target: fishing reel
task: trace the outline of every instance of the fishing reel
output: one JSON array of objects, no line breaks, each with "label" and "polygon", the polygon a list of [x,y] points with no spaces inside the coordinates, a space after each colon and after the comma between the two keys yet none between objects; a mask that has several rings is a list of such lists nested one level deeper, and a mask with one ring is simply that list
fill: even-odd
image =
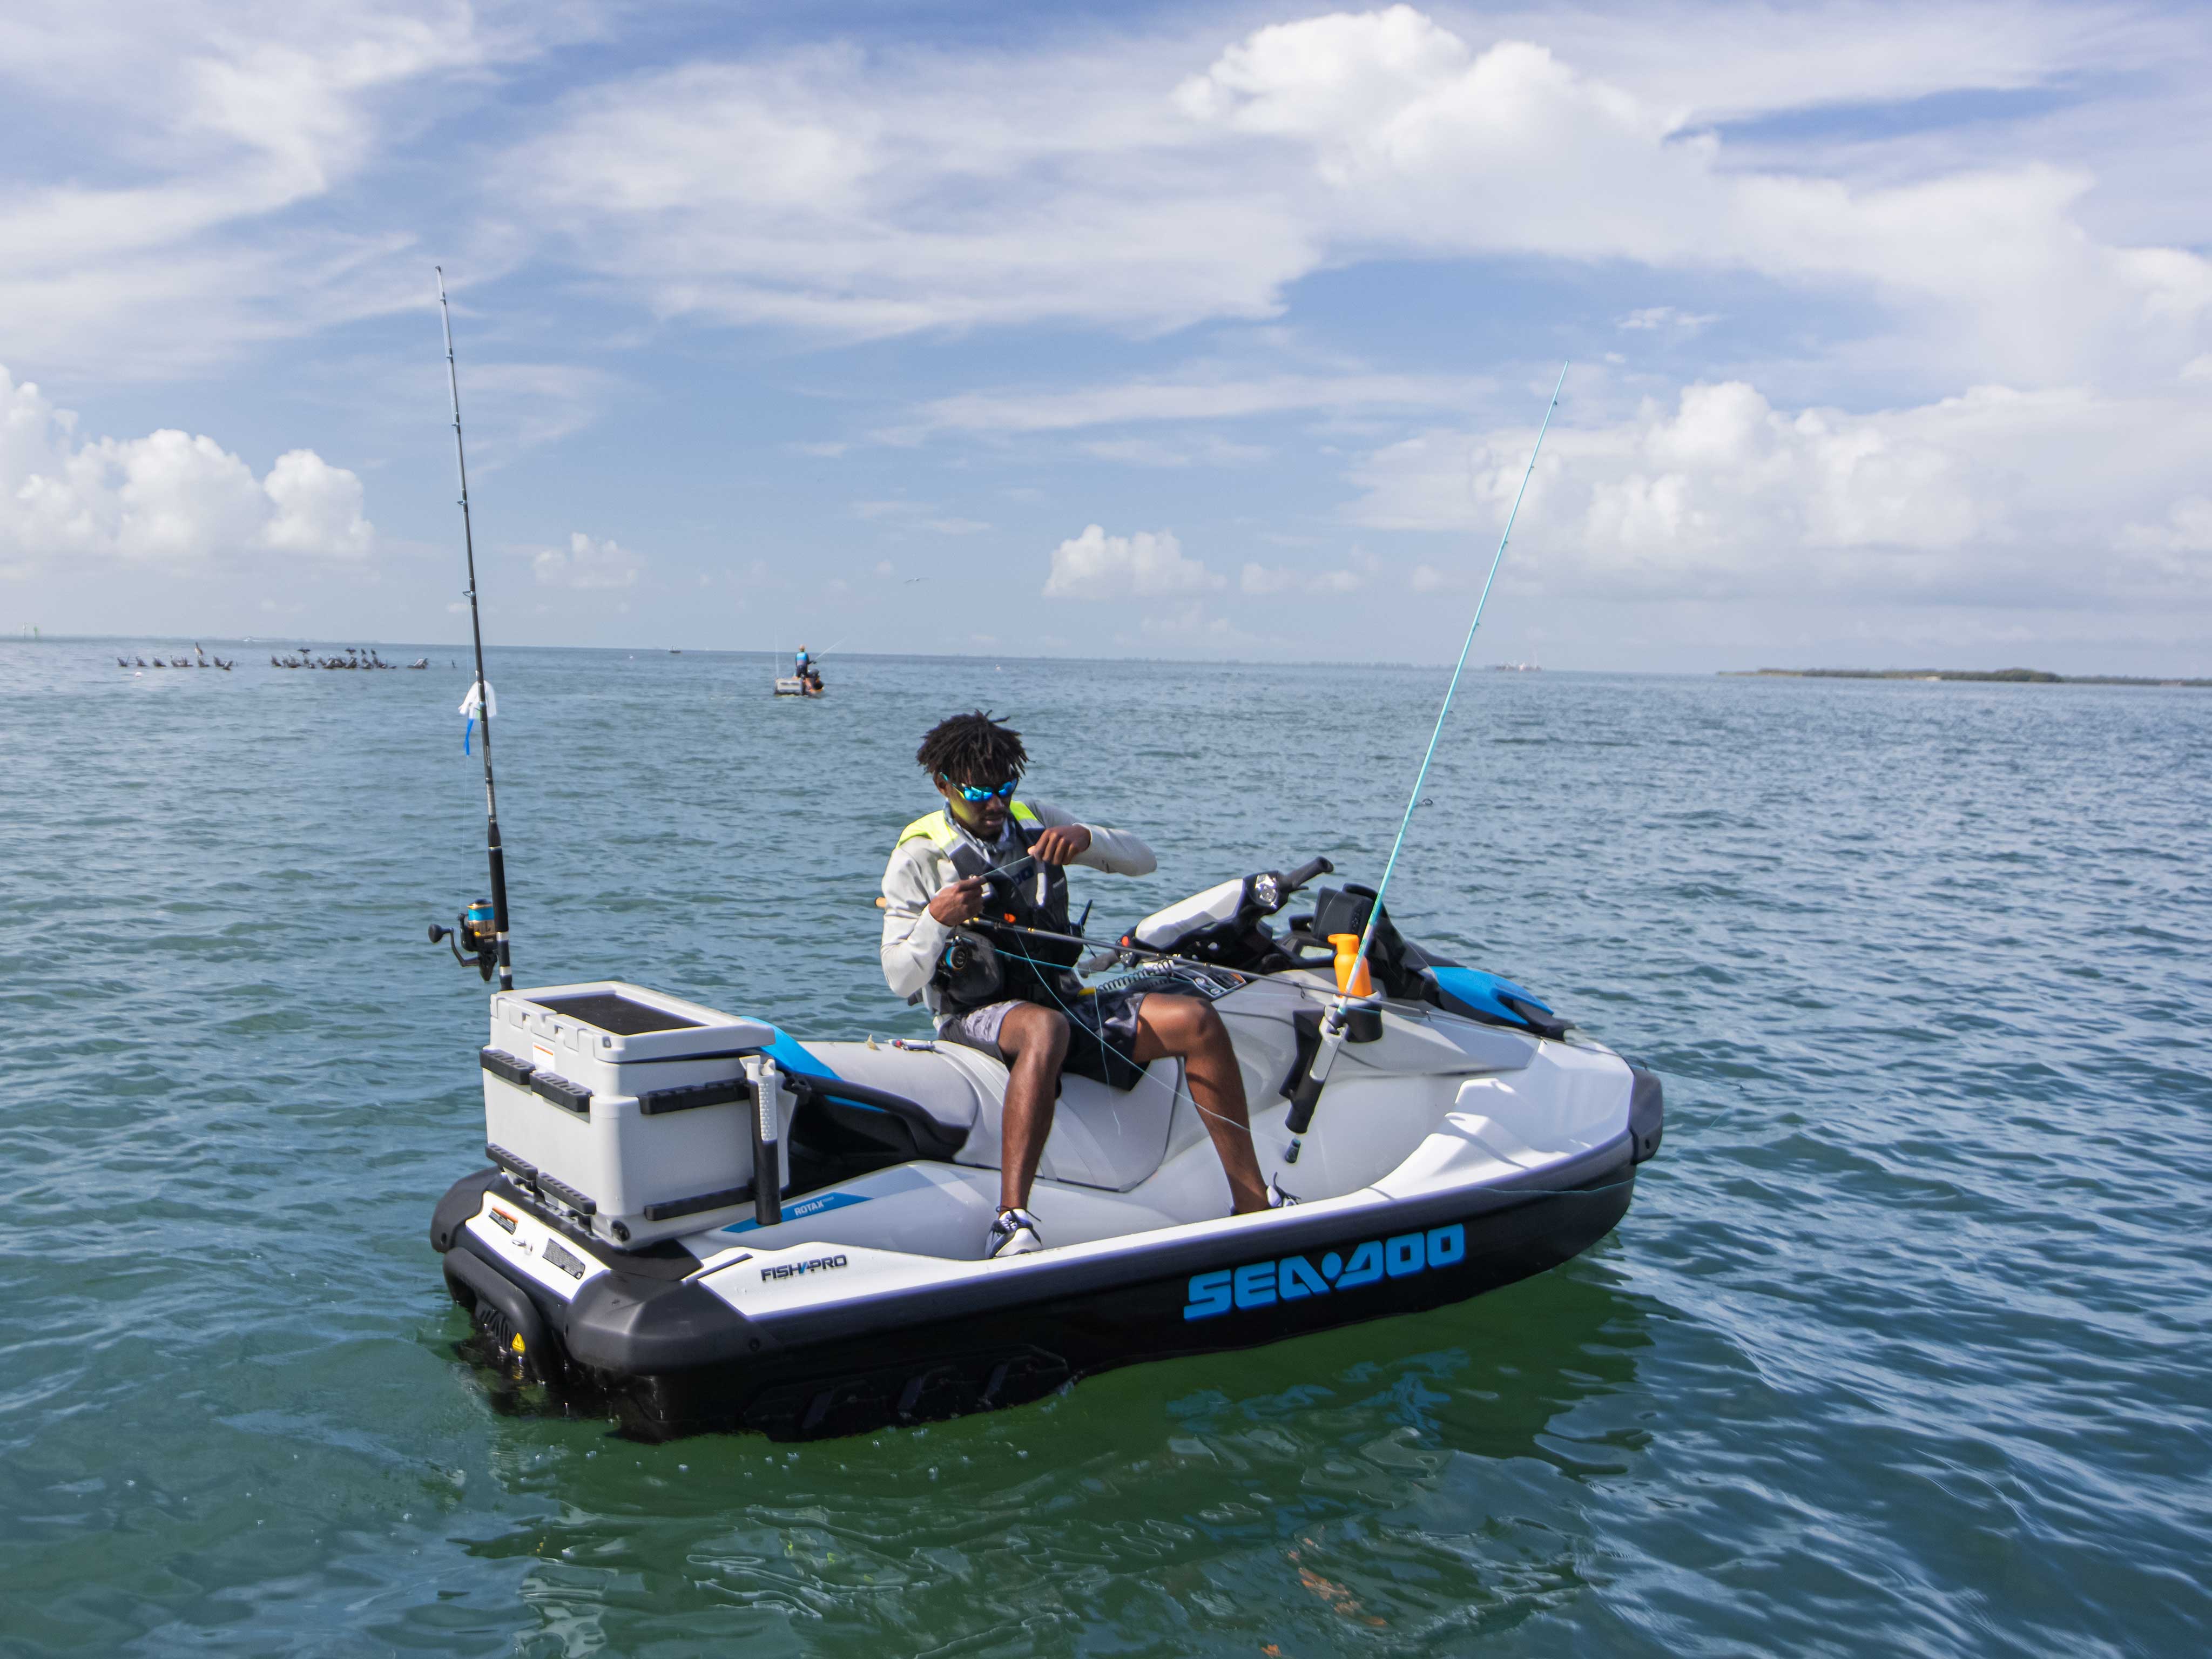
[{"label": "fishing reel", "polygon": [[971,933],[958,933],[947,945],[939,963],[939,980],[944,988],[957,1001],[976,1004],[987,1001],[1005,987],[1005,969],[995,947],[988,940]]},{"label": "fishing reel", "polygon": [[448,942],[457,963],[465,967],[474,966],[486,983],[491,979],[497,959],[496,927],[493,903],[489,899],[474,902],[457,918],[457,925],[452,928],[432,923],[428,930],[430,943]]}]

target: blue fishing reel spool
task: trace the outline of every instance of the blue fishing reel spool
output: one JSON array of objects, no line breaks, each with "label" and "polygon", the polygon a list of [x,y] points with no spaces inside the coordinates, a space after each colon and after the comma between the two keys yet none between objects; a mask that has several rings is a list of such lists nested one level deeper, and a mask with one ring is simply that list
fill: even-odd
[{"label": "blue fishing reel spool", "polygon": [[459,916],[453,929],[434,923],[428,928],[430,943],[449,942],[457,963],[475,967],[488,983],[496,963],[496,920],[492,901],[487,899],[472,902]]}]

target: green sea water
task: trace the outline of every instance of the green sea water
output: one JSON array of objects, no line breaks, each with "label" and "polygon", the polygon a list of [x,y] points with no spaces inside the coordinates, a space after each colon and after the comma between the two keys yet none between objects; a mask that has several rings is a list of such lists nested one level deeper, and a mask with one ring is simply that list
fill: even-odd
[{"label": "green sea water", "polygon": [[[480,780],[460,747],[463,672],[287,673],[245,645],[237,672],[118,669],[149,641],[0,644],[0,1001],[9,1018],[0,1096],[10,1224],[0,1231],[0,1653],[2198,1655],[2212,1644],[2212,1285],[2206,693],[2124,689],[1482,674],[1466,688],[1392,898],[1407,934],[1521,981],[1668,1084],[1668,1139],[1619,1231],[1568,1267],[1461,1307],[1232,1355],[1124,1369],[1017,1411],[797,1448],[731,1437],[648,1447],[504,1401],[465,1366],[425,1225],[436,1196],[480,1159],[483,987],[422,937],[483,889]],[[1142,882],[1077,875],[1113,927],[1219,878],[1327,853],[1350,878],[1378,872],[1444,677],[1426,670],[837,658],[821,702],[772,700],[764,657],[522,650],[494,653],[520,983],[623,976],[820,1036],[915,1030],[877,969],[874,885],[895,830],[931,803],[911,751],[941,714],[982,705],[1024,731],[1036,795],[1147,836],[1161,868]]]}]

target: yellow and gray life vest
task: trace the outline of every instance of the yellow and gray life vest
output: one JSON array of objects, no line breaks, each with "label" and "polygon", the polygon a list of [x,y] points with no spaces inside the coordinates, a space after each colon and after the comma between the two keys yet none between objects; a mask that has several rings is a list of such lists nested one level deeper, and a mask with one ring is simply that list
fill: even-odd
[{"label": "yellow and gray life vest", "polygon": [[986,850],[959,830],[944,808],[915,820],[902,830],[898,842],[926,837],[943,853],[958,877],[985,877],[982,914],[959,931],[941,956],[933,979],[947,1011],[957,1013],[993,1002],[1018,1000],[1059,1008],[1080,988],[1068,971],[1081,954],[1081,945],[1010,931],[1020,927],[1069,934],[1067,881],[1062,868],[1022,860],[1046,826],[1033,809],[1018,799],[1010,804],[1010,814],[1021,852],[1007,861],[1017,868],[998,872]]}]

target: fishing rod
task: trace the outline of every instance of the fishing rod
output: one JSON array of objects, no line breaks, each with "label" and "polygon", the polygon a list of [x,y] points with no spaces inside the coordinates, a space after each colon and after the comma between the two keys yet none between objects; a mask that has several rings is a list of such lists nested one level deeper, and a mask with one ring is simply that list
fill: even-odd
[{"label": "fishing rod", "polygon": [[1562,390],[1569,365],[1564,362],[1476,605],[1378,885],[1371,902],[1350,969],[1343,977],[1338,998],[1324,1017],[1323,1042],[1294,1096],[1286,1124],[1292,1136],[1285,1161],[1295,1164],[1322,1090],[1345,1040],[1352,1006],[1362,1000],[1350,991],[1363,978],[1376,933],[1383,915],[1384,896],[1415,812],[1421,803],[1426,779],[1522,501]]},{"label": "fishing rod", "polygon": [[[491,898],[469,905],[452,930],[433,924],[428,931],[431,943],[457,938],[453,948],[457,960],[476,967],[487,982],[496,969],[501,991],[513,990],[509,939],[510,924],[501,838],[497,816],[491,735],[495,704],[485,672],[456,363],[447,298],[441,266],[434,266],[448,368],[468,579],[465,596],[469,602],[473,640],[476,679],[461,708],[475,725],[480,724],[487,817],[487,853]],[[473,957],[462,956],[461,944],[469,945]]]}]

